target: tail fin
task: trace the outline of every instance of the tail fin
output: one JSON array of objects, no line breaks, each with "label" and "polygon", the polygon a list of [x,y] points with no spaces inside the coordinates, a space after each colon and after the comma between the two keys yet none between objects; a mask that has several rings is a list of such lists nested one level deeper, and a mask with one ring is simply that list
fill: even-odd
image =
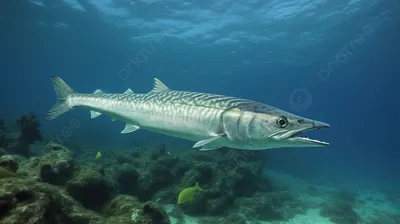
[{"label": "tail fin", "polygon": [[196,182],[195,189],[199,191],[203,191],[201,192],[205,191],[199,186],[199,182]]},{"label": "tail fin", "polygon": [[51,78],[53,86],[55,90],[57,98],[57,100],[56,104],[52,107],[48,113],[47,113],[45,118],[49,120],[53,119],[70,110],[71,109],[67,103],[66,101],[70,95],[74,93],[73,89],[65,82],[60,78],[55,76],[52,76]]}]

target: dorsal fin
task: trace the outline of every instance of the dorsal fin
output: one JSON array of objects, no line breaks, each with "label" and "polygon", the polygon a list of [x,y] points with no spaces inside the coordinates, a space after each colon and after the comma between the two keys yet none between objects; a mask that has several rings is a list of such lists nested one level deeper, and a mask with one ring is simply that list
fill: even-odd
[{"label": "dorsal fin", "polygon": [[95,94],[100,94],[104,93],[102,90],[98,89],[97,89],[92,93]]},{"label": "dorsal fin", "polygon": [[135,93],[129,88],[122,94],[130,94]]},{"label": "dorsal fin", "polygon": [[168,91],[170,90],[165,84],[158,79],[156,78],[154,78],[155,84],[154,82],[154,86],[153,88],[150,92],[154,93]]}]

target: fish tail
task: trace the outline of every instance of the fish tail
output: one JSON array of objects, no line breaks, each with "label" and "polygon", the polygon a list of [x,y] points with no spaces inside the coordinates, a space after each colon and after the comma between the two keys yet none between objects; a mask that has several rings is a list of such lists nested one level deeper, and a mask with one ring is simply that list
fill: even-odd
[{"label": "fish tail", "polygon": [[203,189],[199,186],[199,182],[196,182],[195,188],[196,190],[204,192],[204,189]]},{"label": "fish tail", "polygon": [[49,111],[46,115],[45,118],[49,120],[54,119],[64,113],[65,113],[71,109],[72,108],[68,105],[67,100],[70,95],[74,93],[73,89],[64,81],[60,78],[55,76],[52,76],[51,78],[54,89],[56,93],[57,98],[57,102],[55,104]]}]

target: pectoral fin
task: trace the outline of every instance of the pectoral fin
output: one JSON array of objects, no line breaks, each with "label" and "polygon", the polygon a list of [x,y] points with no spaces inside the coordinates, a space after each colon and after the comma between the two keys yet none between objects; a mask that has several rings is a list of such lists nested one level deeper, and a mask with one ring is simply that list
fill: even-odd
[{"label": "pectoral fin", "polygon": [[129,133],[137,130],[141,128],[140,127],[136,125],[132,124],[126,124],[125,128],[121,131],[122,134]]},{"label": "pectoral fin", "polygon": [[[220,138],[225,136],[225,133],[220,133],[208,139],[203,140],[196,142],[193,146],[193,148],[201,147],[206,145],[219,139],[220,139]],[[207,148],[209,147],[204,147]]]},{"label": "pectoral fin", "polygon": [[91,117],[92,119],[97,117],[101,115],[101,113],[94,111],[90,111]]},{"label": "pectoral fin", "polygon": [[211,146],[207,146],[209,145],[201,147],[199,151],[209,151],[218,149],[224,147],[222,146],[217,146],[219,145]]}]

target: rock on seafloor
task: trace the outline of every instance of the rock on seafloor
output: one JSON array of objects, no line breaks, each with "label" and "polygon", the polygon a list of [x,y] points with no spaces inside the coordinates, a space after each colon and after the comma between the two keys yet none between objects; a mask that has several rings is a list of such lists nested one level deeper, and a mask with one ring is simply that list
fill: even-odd
[{"label": "rock on seafloor", "polygon": [[1,188],[0,193],[0,223],[5,224],[38,223],[89,223],[91,220],[96,221],[100,221],[104,218],[94,212],[83,208],[80,204],[73,200],[64,190],[48,184],[38,182],[33,179],[6,178],[7,179],[0,179],[0,184]]},{"label": "rock on seafloor", "polygon": [[118,195],[115,189],[113,180],[103,175],[98,168],[74,165],[72,153],[68,148],[51,142],[45,148],[42,155],[28,159],[14,155],[0,155],[0,166],[17,173],[14,177],[0,177],[0,224],[19,224],[23,223],[38,224],[106,224],[110,223],[133,224],[150,224],[154,223],[169,224],[169,219],[166,213],[158,204],[151,202],[141,202],[135,197],[131,195]]},{"label": "rock on seafloor", "polygon": [[[253,201],[259,197],[257,193],[272,194],[273,189],[272,185],[267,178],[262,175],[266,162],[265,152],[258,151],[243,151],[226,148],[207,152],[200,152],[196,150],[181,151],[178,155],[167,152],[165,146],[136,150],[132,152],[116,152],[114,158],[108,158],[102,166],[106,176],[110,176],[116,183],[117,190],[122,193],[132,195],[143,201],[151,200],[164,204],[176,204],[179,193],[182,189],[193,186],[197,181],[206,192],[195,192],[194,200],[178,206],[182,213],[195,216],[226,216],[240,210],[239,202],[244,198]],[[261,217],[265,220],[286,220],[286,214],[281,214],[282,205],[287,207],[287,203],[277,203],[275,211],[268,212],[271,217]],[[256,202],[251,206],[252,211],[257,212],[266,204]],[[278,194],[277,201],[281,202],[282,198]]]},{"label": "rock on seafloor", "polygon": [[91,223],[105,224],[109,223],[136,224],[149,224],[154,223],[165,224],[169,224],[169,219],[163,210],[157,205],[150,202],[146,203],[140,203],[132,196],[128,196],[120,195],[109,202],[104,208],[104,215],[95,212],[85,208],[77,202],[64,190],[58,187],[49,184],[37,182],[31,179],[6,178],[8,179],[0,179],[0,223],[5,224],[16,224],[27,223],[38,224]]},{"label": "rock on seafloor", "polygon": [[15,155],[2,155],[4,156],[0,156],[0,166],[3,167],[7,168],[12,171],[15,172],[18,170],[19,164],[22,159]]},{"label": "rock on seafloor", "polygon": [[26,160],[22,160],[19,165],[21,170],[27,172],[31,176],[41,180],[41,181],[55,185],[64,185],[68,181],[71,176],[73,172],[73,157],[71,151],[67,148],[61,145],[50,142],[44,149],[43,154],[35,157],[32,157]]},{"label": "rock on seafloor", "polygon": [[75,172],[71,180],[68,181],[66,185],[66,189],[69,194],[78,201],[85,207],[92,210],[99,211],[101,210],[103,205],[109,200],[110,200],[113,195],[114,190],[112,182],[95,170],[87,167],[82,167],[76,172]]},{"label": "rock on seafloor", "polygon": [[[110,218],[106,219],[112,223],[129,223],[126,221],[130,221],[134,223],[144,223],[165,224],[169,224],[170,222],[168,217],[166,213],[160,206],[155,203],[151,202],[147,202],[143,204],[138,201],[135,197],[128,195],[119,195],[104,206],[103,213]],[[143,216],[145,218],[143,221]]]}]

